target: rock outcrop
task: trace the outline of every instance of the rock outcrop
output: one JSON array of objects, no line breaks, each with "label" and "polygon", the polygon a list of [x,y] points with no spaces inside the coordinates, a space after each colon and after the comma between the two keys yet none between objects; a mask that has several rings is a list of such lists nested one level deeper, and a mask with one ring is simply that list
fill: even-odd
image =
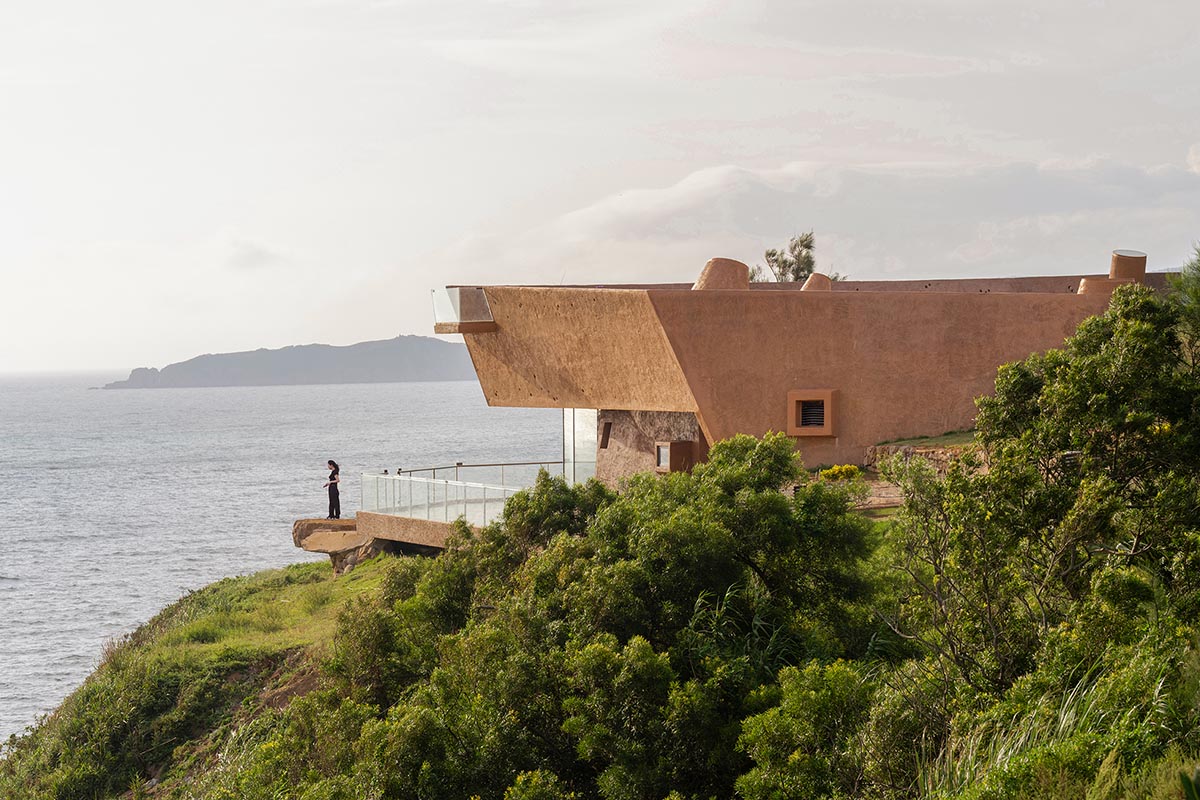
[{"label": "rock outcrop", "polygon": [[294,545],[309,552],[329,554],[335,575],[339,575],[364,560],[384,551],[385,548],[365,534],[358,533],[355,519],[328,520],[324,519],[299,519],[293,525],[292,534]]}]

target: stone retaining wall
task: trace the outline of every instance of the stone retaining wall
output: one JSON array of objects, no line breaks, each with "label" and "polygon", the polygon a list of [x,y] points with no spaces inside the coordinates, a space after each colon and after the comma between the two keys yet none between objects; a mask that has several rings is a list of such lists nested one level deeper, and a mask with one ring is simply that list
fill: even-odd
[{"label": "stone retaining wall", "polygon": [[953,459],[961,455],[968,449],[973,449],[983,457],[983,453],[972,444],[941,446],[906,445],[876,445],[866,448],[863,464],[867,470],[878,471],[880,463],[897,454],[905,460],[915,457],[923,458],[935,467],[939,474],[944,474]]}]

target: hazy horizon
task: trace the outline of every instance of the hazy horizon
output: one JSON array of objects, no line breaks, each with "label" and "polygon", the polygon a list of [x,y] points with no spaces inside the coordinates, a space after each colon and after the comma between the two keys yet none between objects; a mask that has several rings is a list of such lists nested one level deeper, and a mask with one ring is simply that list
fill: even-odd
[{"label": "hazy horizon", "polygon": [[325,342],[298,342],[291,345],[284,345],[280,348],[249,348],[244,350],[219,353],[208,351],[193,354],[174,361],[161,364],[148,364],[114,367],[93,367],[77,369],[58,369],[54,368],[19,370],[5,370],[0,367],[0,378],[90,376],[94,377],[109,376],[127,377],[130,371],[141,368],[155,368],[160,369],[171,364],[177,364],[205,356],[222,355],[236,355],[265,349],[276,350],[288,347],[324,346],[345,347],[376,341],[381,341],[414,335],[437,340],[458,339],[461,345],[461,337],[451,337],[416,334],[401,334],[382,340],[367,340],[342,345]]},{"label": "hazy horizon", "polygon": [[690,281],[713,255],[760,263],[762,251],[808,229],[816,231],[818,267],[858,279],[968,277],[1103,272],[1114,247],[1146,250],[1151,270],[1178,267],[1200,233],[1200,5],[1175,0],[1147,8],[1135,2],[833,2],[600,2],[565,4],[527,0],[483,4],[418,0],[221,0],[193,7],[129,0],[99,5],[72,0],[0,7],[0,266],[5,272],[9,336],[0,345],[0,373],[107,372],[174,363],[197,355],[317,342],[339,345],[432,331],[429,290],[445,283],[572,283]]}]

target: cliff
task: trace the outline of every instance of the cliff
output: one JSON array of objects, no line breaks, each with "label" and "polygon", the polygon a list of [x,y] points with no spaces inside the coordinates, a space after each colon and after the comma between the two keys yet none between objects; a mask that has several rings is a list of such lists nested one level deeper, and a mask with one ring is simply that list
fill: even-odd
[{"label": "cliff", "polygon": [[237,736],[276,717],[294,700],[318,688],[340,614],[352,598],[375,594],[388,563],[378,559],[341,578],[331,577],[329,564],[308,563],[222,580],[186,596],[126,637],[106,645],[96,671],[58,709],[0,747],[0,799],[239,797],[211,785],[222,747],[239,756]]},{"label": "cliff", "polygon": [[139,368],[132,370],[128,379],[107,384],[104,389],[163,388],[426,381],[472,380],[476,377],[465,345],[420,336],[401,336],[394,339],[364,342],[346,346],[314,344],[222,354],[206,354],[161,368]]}]

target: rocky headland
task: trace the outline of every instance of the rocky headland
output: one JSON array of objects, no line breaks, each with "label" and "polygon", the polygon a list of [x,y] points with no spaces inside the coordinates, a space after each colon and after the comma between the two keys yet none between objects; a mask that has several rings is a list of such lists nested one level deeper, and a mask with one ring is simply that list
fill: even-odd
[{"label": "rocky headland", "polygon": [[206,354],[158,369],[142,367],[132,370],[128,379],[107,384],[104,389],[164,388],[398,382],[475,380],[470,358],[464,345],[422,336],[408,335],[386,340],[370,341],[344,346],[313,344],[221,354]]}]

